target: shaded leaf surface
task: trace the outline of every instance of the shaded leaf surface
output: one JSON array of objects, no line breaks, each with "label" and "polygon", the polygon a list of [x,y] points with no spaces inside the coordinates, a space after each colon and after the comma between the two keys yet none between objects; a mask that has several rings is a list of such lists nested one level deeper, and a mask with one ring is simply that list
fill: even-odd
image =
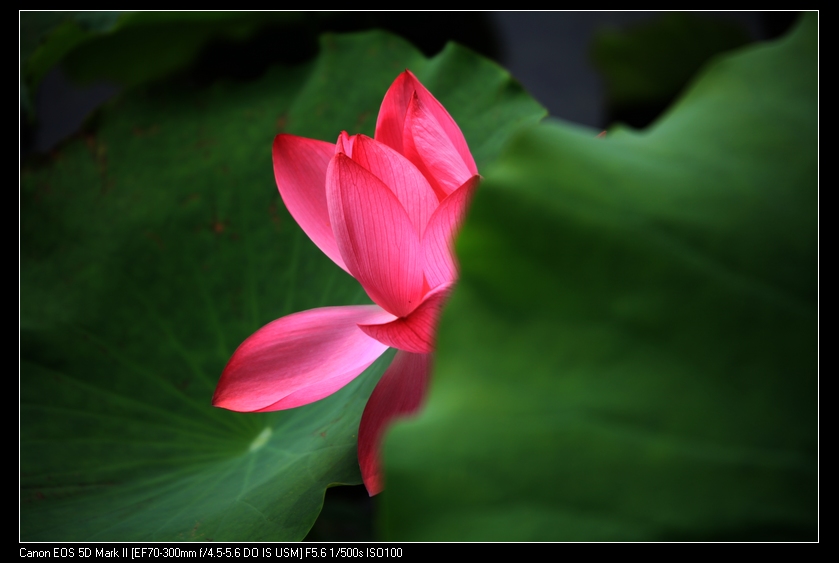
[{"label": "shaded leaf surface", "polygon": [[457,246],[463,272],[439,327],[436,369],[427,406],[418,419],[395,426],[384,447],[387,487],[382,496],[382,531],[391,540],[815,540],[817,527],[817,20],[812,14],[787,39],[725,57],[708,69],[670,112],[648,131],[618,130],[599,140],[592,133],[557,123],[538,126],[515,138],[479,189]]},{"label": "shaded leaf surface", "polygon": [[301,540],[317,517],[328,484],[361,482],[356,454],[356,434],[364,403],[393,354],[388,353],[351,384],[327,399],[302,408],[267,414],[239,414],[212,408],[209,403],[219,374],[237,345],[260,326],[283,315],[315,307],[368,302],[362,289],[310,242],[284,209],[274,184],[270,152],[274,135],[282,131],[334,142],[341,130],[371,134],[381,99],[391,80],[408,66],[448,105],[484,164],[493,159],[505,137],[521,122],[536,121],[545,112],[496,66],[455,45],[428,61],[398,37],[375,33],[325,37],[320,56],[309,66],[275,69],[255,83],[224,83],[205,91],[175,83],[154,85],[125,95],[103,109],[85,133],[44,160],[26,163],[21,174],[21,539],[30,540],[119,541],[144,540]]}]

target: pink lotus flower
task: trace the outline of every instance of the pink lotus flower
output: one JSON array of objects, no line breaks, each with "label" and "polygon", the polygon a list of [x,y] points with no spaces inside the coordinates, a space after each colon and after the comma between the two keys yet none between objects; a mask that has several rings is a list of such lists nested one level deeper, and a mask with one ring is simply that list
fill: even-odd
[{"label": "pink lotus flower", "polygon": [[340,267],[356,278],[376,305],[319,308],[290,315],[262,327],[239,346],[223,371],[212,404],[235,411],[260,412],[293,408],[317,401],[339,390],[371,365],[389,347],[398,348],[395,358],[378,383],[363,412],[358,435],[358,454],[363,480],[371,496],[383,490],[378,451],[383,432],[392,420],[418,411],[428,386],[438,314],[458,274],[451,245],[480,177],[462,133],[450,115],[409,70],[399,76],[387,91],[379,112],[374,139],[342,132],[335,144],[283,134],[277,136],[273,145],[274,172],[280,194],[292,216],[317,246]]}]

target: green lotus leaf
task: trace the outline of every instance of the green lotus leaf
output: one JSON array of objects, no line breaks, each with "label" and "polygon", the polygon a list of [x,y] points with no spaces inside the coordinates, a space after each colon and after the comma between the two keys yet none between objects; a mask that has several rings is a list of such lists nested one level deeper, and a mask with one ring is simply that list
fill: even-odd
[{"label": "green lotus leaf", "polygon": [[440,323],[435,371],[427,404],[420,417],[393,427],[384,447],[387,488],[381,496],[381,532],[388,540],[815,540],[818,536],[818,230],[818,130],[817,15],[808,13],[790,35],[775,43],[753,46],[715,61],[661,120],[645,131],[618,129],[599,140],[594,132],[554,121],[519,134],[485,175],[457,245],[462,268],[460,280]]}]

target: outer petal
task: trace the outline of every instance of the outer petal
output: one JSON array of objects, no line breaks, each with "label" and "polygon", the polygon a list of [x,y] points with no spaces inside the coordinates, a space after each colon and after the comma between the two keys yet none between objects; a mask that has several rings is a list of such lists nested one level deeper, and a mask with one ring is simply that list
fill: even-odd
[{"label": "outer petal", "polygon": [[344,154],[338,153],[330,162],[327,174],[327,193],[330,217],[338,246],[349,271],[362,285],[372,300],[396,316],[406,316],[420,304],[423,295],[422,252],[420,239],[406,212],[392,191],[375,176]]},{"label": "outer petal", "polygon": [[464,220],[468,206],[480,180],[480,176],[475,175],[471,178],[441,202],[429,221],[423,236],[424,270],[429,287],[435,287],[441,284],[452,281],[457,278],[457,267],[454,256],[453,247],[453,240]]},{"label": "outer petal", "polygon": [[[418,95],[414,94],[406,114],[403,133],[403,152],[429,179],[441,199],[452,192],[472,176],[477,174],[477,168],[460,131],[457,129],[457,138],[451,139],[449,130],[438,120],[440,112],[433,112],[434,107],[421,99]],[[446,112],[445,118],[451,120]],[[451,125],[457,127],[452,120]]]},{"label": "outer petal", "polygon": [[407,213],[418,234],[422,233],[430,217],[439,204],[437,196],[423,174],[405,157],[386,145],[363,135],[356,135],[353,147],[352,159],[377,177],[391,189]]},{"label": "outer petal", "polygon": [[368,492],[372,496],[379,493],[384,487],[383,476],[380,464],[379,451],[384,432],[393,420],[416,413],[421,406],[427,390],[431,366],[431,354],[416,354],[399,350],[396,354],[394,360],[375,388],[364,410],[359,428],[358,455],[363,480]]},{"label": "outer petal", "polygon": [[344,386],[363,371],[385,351],[387,346],[367,336],[356,326],[360,323],[386,322],[394,318],[375,305],[320,308],[289,315],[264,326],[244,341],[234,353],[223,372],[213,398],[213,405],[235,411],[245,412],[287,409],[307,404],[328,396]]},{"label": "outer petal", "polygon": [[360,324],[359,328],[373,338],[389,346],[410,352],[425,354],[433,352],[435,339],[436,328],[440,313],[445,302],[449,295],[454,283],[442,284],[426,295],[421,305],[405,318],[398,318],[392,321],[381,324]]},{"label": "outer petal", "polygon": [[327,204],[325,182],[327,166],[335,151],[335,145],[317,140],[284,134],[280,134],[275,139],[273,145],[273,163],[276,182],[282,198],[292,216],[315,244],[330,258],[343,269],[347,270],[336,243],[331,226]]}]

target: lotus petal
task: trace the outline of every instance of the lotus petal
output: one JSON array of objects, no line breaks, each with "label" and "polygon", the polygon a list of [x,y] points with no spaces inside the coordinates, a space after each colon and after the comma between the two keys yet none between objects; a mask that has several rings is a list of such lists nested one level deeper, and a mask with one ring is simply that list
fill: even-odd
[{"label": "lotus petal", "polygon": [[328,167],[326,182],[329,211],[338,247],[350,273],[360,282],[371,299],[393,315],[401,317],[406,316],[421,303],[423,295],[422,250],[419,236],[408,215],[395,195],[380,179],[344,154],[340,153],[334,156]]},{"label": "lotus petal", "polygon": [[313,242],[331,259],[344,270],[348,271],[336,243],[330,221],[326,197],[325,182],[327,167],[335,151],[335,145],[321,141],[281,133],[275,139],[273,145],[273,163],[275,178],[280,194],[291,215]]},{"label": "lotus petal", "polygon": [[441,284],[455,280],[458,272],[453,247],[454,238],[463,222],[472,197],[480,181],[480,176],[475,175],[471,178],[441,202],[430,219],[424,232],[422,242],[424,257],[424,272],[428,285],[433,288]]},{"label": "lotus petal", "polygon": [[375,138],[401,153],[406,154],[403,144],[404,124],[412,98],[416,95],[439,126],[443,135],[448,139],[446,144],[452,146],[470,171],[467,177],[477,173],[477,168],[465,139],[459,127],[445,108],[420,82],[412,72],[406,70],[396,79],[388,90],[381,105],[377,120]]},{"label": "lotus petal", "polygon": [[400,350],[396,354],[392,363],[383,375],[373,392],[363,412],[359,429],[358,448],[358,456],[363,480],[370,496],[378,494],[384,487],[383,475],[379,457],[380,446],[384,432],[392,421],[415,413],[419,410],[427,389],[431,365],[431,354],[417,354]]},{"label": "lotus petal", "polygon": [[328,396],[344,386],[361,373],[387,349],[386,345],[369,337],[358,328],[358,323],[378,323],[393,320],[393,316],[374,305],[318,308],[290,315],[276,320],[261,328],[242,343],[234,353],[223,372],[213,398],[214,406],[242,412],[282,410],[304,405]]},{"label": "lotus petal", "polygon": [[427,294],[424,300],[410,315],[381,324],[359,324],[359,328],[373,338],[389,346],[402,350],[418,353],[430,353],[434,351],[434,346],[436,326],[444,303],[448,296],[454,284],[448,283],[439,286]]},{"label": "lotus petal", "polygon": [[430,217],[440,202],[427,179],[409,160],[393,149],[382,143],[363,135],[356,135],[353,147],[352,159],[377,177],[391,189],[407,213],[418,234],[422,233]]}]

